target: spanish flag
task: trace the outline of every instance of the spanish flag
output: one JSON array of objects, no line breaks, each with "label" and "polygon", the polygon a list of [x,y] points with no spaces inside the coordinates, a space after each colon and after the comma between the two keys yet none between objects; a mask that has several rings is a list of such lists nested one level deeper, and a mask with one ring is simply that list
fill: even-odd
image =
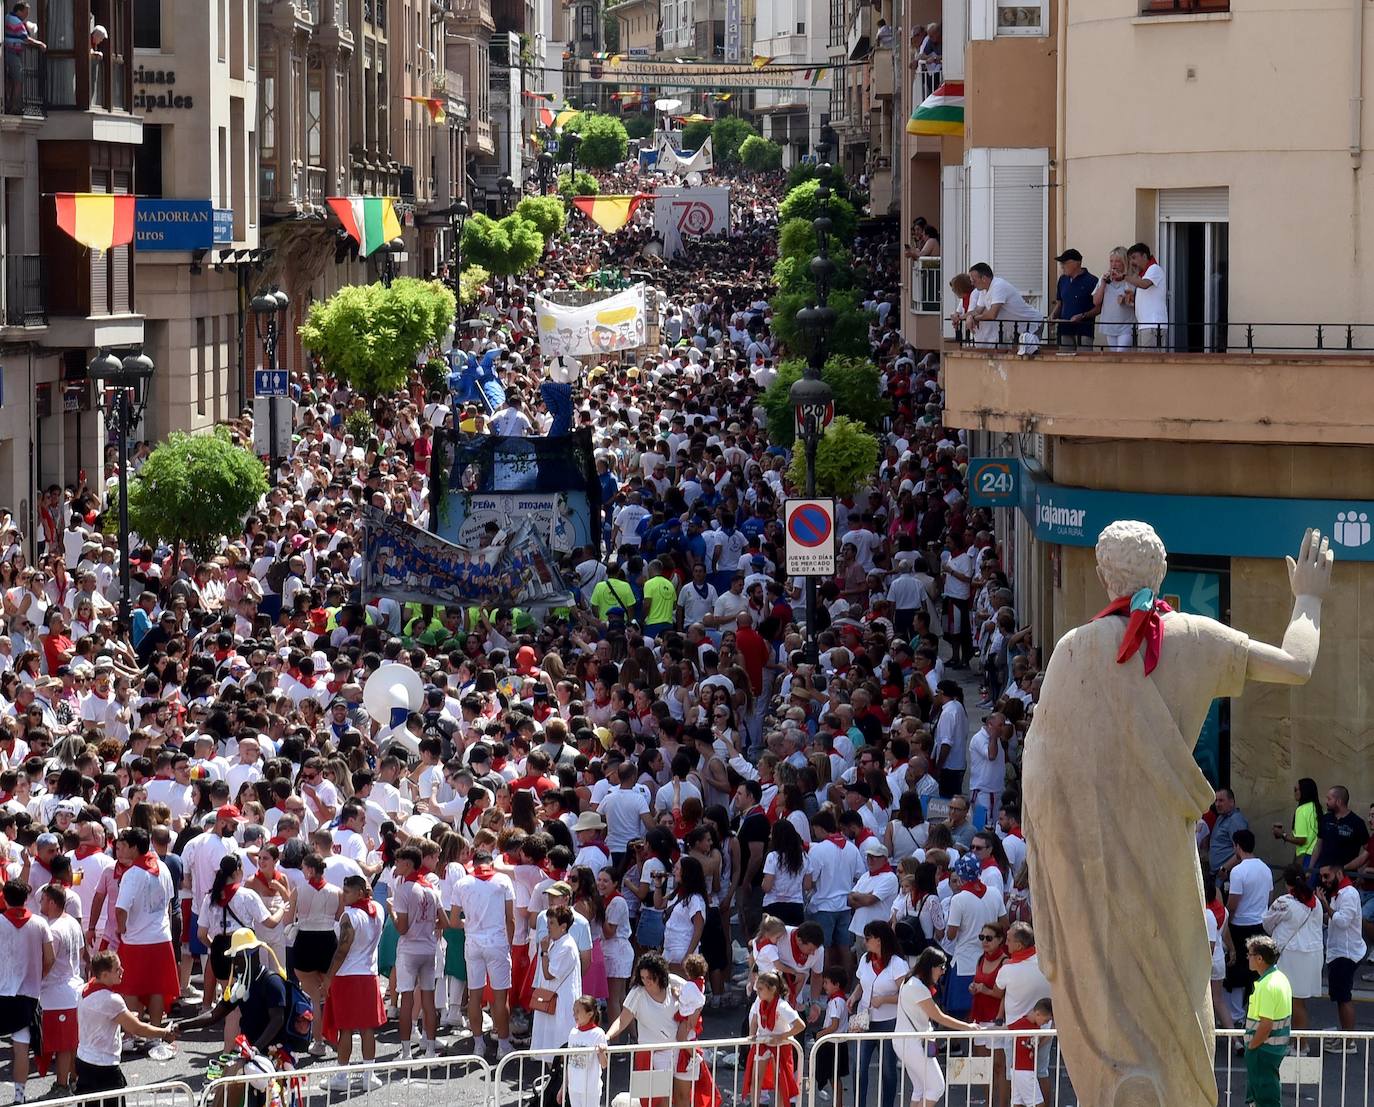
[{"label": "spanish flag", "polygon": [[565,108],[555,116],[553,125],[560,130],[566,123],[566,122],[578,114],[576,110],[571,108]]},{"label": "spanish flag", "polygon": [[446,119],[446,110],[444,101],[438,98],[417,96],[406,96],[405,99],[425,106],[430,116],[432,123],[439,125],[445,124]]},{"label": "spanish flag", "polygon": [[641,202],[650,197],[646,194],[635,194],[631,195],[605,195],[573,197],[572,202],[575,207],[595,223],[606,233],[614,233],[626,225]]},{"label": "spanish flag", "polygon": [[136,196],[84,193],[60,193],[55,196],[57,225],[65,233],[86,248],[102,252],[132,242],[134,235]]},{"label": "spanish flag", "polygon": [[401,236],[401,225],[396,213],[394,199],[390,197],[327,197],[328,207],[339,219],[346,233],[358,243],[360,255],[365,257],[392,240]]},{"label": "spanish flag", "polygon": [[761,69],[769,65],[773,60],[774,57],[756,54],[752,58],[752,67],[755,69]]},{"label": "spanish flag", "polygon": [[937,136],[949,135],[958,136],[964,134],[964,111],[965,103],[963,81],[946,81],[939,86],[915,108],[905,128],[907,133],[916,135]]}]

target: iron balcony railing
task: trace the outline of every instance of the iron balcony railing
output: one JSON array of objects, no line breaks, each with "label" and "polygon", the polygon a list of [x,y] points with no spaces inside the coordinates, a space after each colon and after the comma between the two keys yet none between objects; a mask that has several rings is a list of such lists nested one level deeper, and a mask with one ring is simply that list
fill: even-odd
[{"label": "iron balcony railing", "polygon": [[5,114],[25,116],[31,118],[44,118],[47,114],[46,84],[47,80],[44,51],[36,46],[27,43],[21,48],[19,60],[20,64],[19,80],[13,84],[6,80],[4,107]]},{"label": "iron balcony railing", "polygon": [[955,327],[955,340],[961,347],[1018,350],[1026,354],[1041,349],[1089,349],[1112,353],[1298,354],[1374,355],[1374,323],[1246,322],[1097,323],[1088,334],[1073,333],[1083,325],[1059,320],[1020,320],[996,319],[974,324],[965,319]]},{"label": "iron balcony railing", "polygon": [[3,259],[4,273],[4,293],[3,316],[4,325],[10,327],[35,327],[46,326],[48,321],[44,285],[44,258],[39,255],[5,255]]}]

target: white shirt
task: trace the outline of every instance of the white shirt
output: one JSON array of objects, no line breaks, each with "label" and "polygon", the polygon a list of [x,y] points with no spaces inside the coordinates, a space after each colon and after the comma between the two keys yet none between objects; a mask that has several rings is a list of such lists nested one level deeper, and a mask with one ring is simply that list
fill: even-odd
[{"label": "white shirt", "polygon": [[440,908],[440,894],[437,882],[431,883],[433,877],[428,875],[422,880],[399,880],[395,883],[391,903],[393,913],[407,915],[407,932],[398,939],[398,953],[432,955],[437,948],[436,922]]},{"label": "white shirt", "polygon": [[495,873],[486,881],[473,876],[466,876],[457,883],[454,889],[454,903],[463,911],[466,940],[494,944],[503,944],[507,941],[506,920],[506,903],[514,904],[515,895],[512,883],[504,874]]},{"label": "white shirt", "polygon": [[678,595],[677,606],[683,611],[684,625],[689,627],[694,624],[703,622],[705,616],[713,612],[719,597],[715,587],[707,582],[704,593],[698,590],[698,586],[692,581],[683,586]]},{"label": "white shirt", "polygon": [[878,902],[872,905],[854,908],[850,930],[853,935],[861,936],[869,922],[878,921],[886,922],[890,919],[892,903],[900,889],[896,872],[890,870],[876,875],[866,871],[855,883],[851,891],[858,893],[878,896]]},{"label": "white shirt", "polygon": [[80,922],[65,913],[54,920],[46,920],[54,952],[54,966],[42,980],[40,1002],[45,1013],[70,1012],[76,1008],[83,979],[81,960],[84,944],[84,936]]},{"label": "white shirt", "polygon": [[373,904],[374,916],[370,916],[366,910],[356,906],[345,908],[342,917],[349,920],[354,936],[348,952],[335,975],[342,976],[376,976],[378,968],[377,951],[384,923],[384,913],[380,907]]},{"label": "white shirt", "polygon": [[122,995],[107,989],[100,989],[80,998],[78,1002],[79,1040],[77,1050],[78,1059],[94,1066],[113,1067],[120,1065],[123,1034],[116,1019],[128,1010]]},{"label": "white shirt", "polygon": [[800,868],[795,874],[786,869],[782,856],[776,852],[769,852],[765,857],[763,872],[765,876],[773,876],[774,882],[771,891],[765,893],[764,906],[774,902],[799,904],[803,902],[803,882],[806,871],[805,857]]},{"label": "white shirt", "polygon": [[237,929],[245,927],[258,932],[260,925],[269,913],[258,894],[249,889],[240,887],[226,906],[213,903],[208,893],[197,906],[197,920],[200,927],[204,928],[211,939],[233,933]]},{"label": "white shirt", "polygon": [[963,771],[967,766],[967,718],[964,706],[957,700],[950,699],[943,707],[935,727],[935,749],[937,753],[943,747],[948,747],[949,752],[944,762],[944,768],[953,771]]},{"label": "white shirt", "polygon": [[43,979],[42,957],[44,946],[50,942],[49,923],[42,917],[33,913],[22,927],[16,927],[7,919],[0,919],[0,995],[39,998]]},{"label": "white shirt", "polygon": [[153,944],[171,941],[169,905],[175,892],[173,882],[166,864],[159,859],[157,876],[136,865],[125,872],[120,881],[116,908],[126,910],[127,916],[122,942],[133,945]]},{"label": "white shirt", "polygon": [[1136,321],[1141,324],[1160,324],[1168,322],[1166,277],[1162,267],[1157,262],[1149,265],[1140,278],[1153,282],[1150,288],[1135,288],[1135,313]]},{"label": "white shirt", "polygon": [[955,971],[962,976],[971,976],[975,973],[981,954],[979,939],[982,927],[1001,918],[1006,912],[1002,897],[989,887],[982,897],[976,896],[972,891],[962,890],[954,894],[949,904],[947,926],[959,928],[953,943],[952,957]]},{"label": "white shirt", "polygon": [[616,787],[607,794],[598,807],[598,812],[607,823],[607,844],[612,852],[624,852],[630,841],[642,835],[645,829],[641,816],[648,813],[650,809],[649,798],[637,787]]},{"label": "white shirt", "polygon": [[[895,1019],[897,1012],[897,998],[901,982],[908,972],[907,962],[902,957],[892,957],[881,973],[877,973],[867,955],[860,958],[857,976],[862,992],[860,1008],[869,1010],[871,1022]],[[875,991],[881,991],[885,993],[881,998],[875,1001]]]},{"label": "white shirt", "polygon": [[1339,958],[1347,958],[1358,962],[1364,959],[1367,947],[1361,932],[1361,901],[1359,893],[1352,884],[1340,889],[1329,901],[1333,912],[1328,922],[1326,960],[1328,964]]},{"label": "white shirt", "polygon": [[[967,787],[969,791],[1001,796],[1005,789],[1006,761],[1005,743],[998,742],[998,755],[994,760],[987,757],[991,739],[984,726],[975,734],[968,744],[968,758],[970,773]],[[990,819],[996,812],[989,812]]]},{"label": "white shirt", "polygon": [[493,417],[490,423],[493,433],[502,436],[527,436],[533,426],[523,412],[510,408],[504,408]]},{"label": "white shirt", "polygon": [[848,841],[842,849],[826,839],[813,845],[807,856],[807,870],[814,883],[811,904],[812,911],[843,911],[847,909],[847,895],[854,887],[856,881],[865,871],[865,866],[856,847]]},{"label": "white shirt", "polygon": [[367,844],[362,835],[355,831],[347,829],[339,829],[334,834],[334,846],[340,855],[351,859],[361,865],[366,862],[368,853]]},{"label": "white shirt", "polygon": [[1013,1023],[1026,1016],[1040,1000],[1049,997],[1051,993],[1050,986],[1039,966],[1038,955],[1016,963],[1006,962],[999,968],[996,978],[996,986],[1005,992],[1004,1003],[1007,1024]]},{"label": "white shirt", "polygon": [[1257,857],[1248,857],[1232,868],[1229,879],[1228,904],[1231,896],[1240,897],[1233,911],[1233,922],[1239,926],[1256,926],[1261,924],[1273,886],[1273,876],[1268,865]]}]

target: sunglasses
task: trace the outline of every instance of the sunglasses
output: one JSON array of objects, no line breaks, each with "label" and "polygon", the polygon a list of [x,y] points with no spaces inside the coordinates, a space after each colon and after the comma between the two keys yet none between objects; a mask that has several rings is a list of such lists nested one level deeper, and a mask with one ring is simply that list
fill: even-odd
[{"label": "sunglasses", "polygon": [[980,942],[991,942],[997,940],[998,935],[992,934],[980,934],[979,939]]}]

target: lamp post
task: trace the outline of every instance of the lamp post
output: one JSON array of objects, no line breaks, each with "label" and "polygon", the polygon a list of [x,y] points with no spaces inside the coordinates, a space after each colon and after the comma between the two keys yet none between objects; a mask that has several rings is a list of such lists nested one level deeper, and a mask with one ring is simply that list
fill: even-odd
[{"label": "lamp post", "polygon": [[[821,379],[826,357],[826,338],[835,325],[836,312],[828,306],[828,288],[836,266],[828,255],[828,238],[834,226],[828,215],[830,190],[824,182],[829,179],[830,165],[824,164],[819,167],[822,182],[816,190],[819,214],[812,221],[817,239],[817,255],[811,259],[810,268],[815,280],[817,302],[798,311],[796,321],[798,328],[809,337],[809,349],[803,376],[790,387],[789,396],[796,410],[803,413],[802,438],[806,461],[805,496],[813,499],[816,494],[815,470],[817,449],[822,430],[822,414],[833,400],[832,388]],[[819,652],[815,614],[817,607],[817,578],[809,575],[805,581],[806,625],[806,655],[809,663],[817,665]]]},{"label": "lamp post", "polygon": [[126,630],[130,623],[131,602],[130,595],[128,487],[128,438],[147,400],[147,389],[143,389],[139,399],[139,413],[133,412],[130,391],[151,378],[155,369],[154,363],[145,353],[129,354],[121,359],[109,352],[103,352],[88,364],[88,377],[114,388],[115,394],[111,415],[116,422],[118,438],[119,517],[118,521],[120,594],[119,599],[119,618]]},{"label": "lamp post", "polygon": [[[289,305],[289,296],[279,289],[274,288],[255,295],[250,305],[255,317],[255,325],[259,340],[263,346],[266,364],[265,368],[272,372],[277,370],[277,353],[280,334],[280,317]],[[269,480],[275,484],[278,464],[276,452],[277,430],[277,397],[272,395],[269,399]]]},{"label": "lamp post", "polygon": [[465,224],[472,211],[464,198],[460,198],[455,206],[451,209],[452,225],[452,247],[453,261],[452,266],[453,288],[457,302],[457,318],[460,323],[463,318],[463,308],[461,300],[461,238]]},{"label": "lamp post", "polygon": [[537,160],[540,195],[547,195],[553,178],[554,160],[553,155],[546,150],[539,155]]},{"label": "lamp post", "polygon": [[511,202],[515,187],[512,177],[508,174],[503,176],[498,180],[497,185],[503,215],[509,214],[511,210]]},{"label": "lamp post", "polygon": [[384,286],[389,288],[396,276],[396,259],[405,249],[404,241],[399,237],[380,247],[379,251],[384,253],[384,260],[382,265],[381,280]]},{"label": "lamp post", "polygon": [[576,132],[569,132],[562,140],[569,153],[570,175],[570,181],[574,178],[577,170],[577,153],[582,140],[581,135]]}]

